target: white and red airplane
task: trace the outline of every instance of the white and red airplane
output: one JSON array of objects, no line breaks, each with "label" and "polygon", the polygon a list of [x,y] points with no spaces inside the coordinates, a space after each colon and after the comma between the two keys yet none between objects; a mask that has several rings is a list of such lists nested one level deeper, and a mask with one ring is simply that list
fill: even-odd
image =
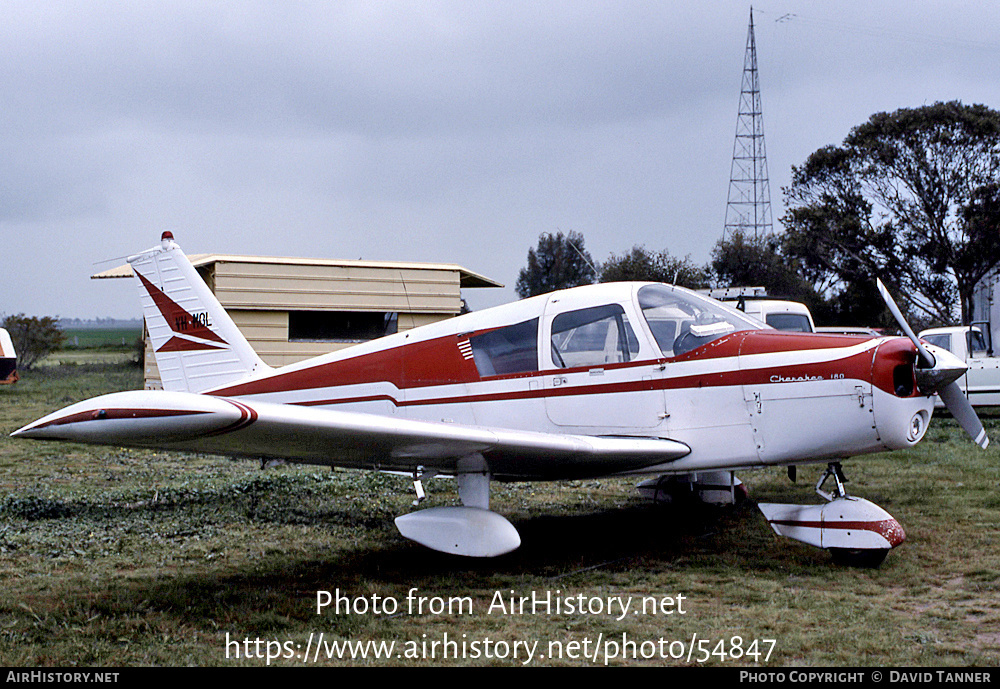
[{"label": "white and red airplane", "polygon": [[[274,370],[262,362],[167,232],[160,245],[130,258],[164,390],[116,392],[72,405],[13,432],[18,437],[201,452],[411,474],[419,502],[424,496],[422,480],[437,475],[455,477],[462,505],[413,511],[395,520],[402,535],[437,550],[468,556],[496,556],[518,548],[521,539],[511,522],[489,509],[490,481],[541,481],[630,474],[655,476],[639,487],[653,498],[681,491],[724,502],[736,499],[736,470],[826,462],[829,468],[815,488],[828,502],[820,505],[759,505],[776,532],[875,565],[905,537],[898,523],[877,505],[845,494],[840,459],[913,446],[925,435],[938,392],[961,424],[984,448],[988,442],[981,424],[954,382],[966,365],[947,352],[910,338],[862,338],[776,331],[717,301],[679,287],[653,283],[609,283],[559,291],[406,331]],[[907,325],[880,283],[885,299],[905,330]]]}]

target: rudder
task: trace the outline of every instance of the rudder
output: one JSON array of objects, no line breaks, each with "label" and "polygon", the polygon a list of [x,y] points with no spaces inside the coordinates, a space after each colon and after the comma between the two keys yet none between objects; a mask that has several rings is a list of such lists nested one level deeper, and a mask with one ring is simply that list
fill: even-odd
[{"label": "rudder", "polygon": [[238,381],[269,368],[258,356],[176,243],[170,232],[163,232],[160,245],[128,259],[139,284],[140,296],[147,327],[164,389],[169,391],[202,392]]}]

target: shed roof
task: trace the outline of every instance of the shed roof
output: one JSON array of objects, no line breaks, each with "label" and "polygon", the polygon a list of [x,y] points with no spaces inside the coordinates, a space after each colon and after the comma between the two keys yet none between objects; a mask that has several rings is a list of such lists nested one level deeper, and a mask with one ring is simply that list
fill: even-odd
[{"label": "shed roof", "polygon": [[[326,266],[353,268],[367,268],[433,270],[451,270],[459,273],[461,287],[503,287],[504,285],[456,264],[352,260],[256,256],[216,254],[194,254],[187,257],[196,268],[217,263],[245,263]],[[133,276],[131,265],[126,264],[91,275],[91,279],[124,278]]]}]

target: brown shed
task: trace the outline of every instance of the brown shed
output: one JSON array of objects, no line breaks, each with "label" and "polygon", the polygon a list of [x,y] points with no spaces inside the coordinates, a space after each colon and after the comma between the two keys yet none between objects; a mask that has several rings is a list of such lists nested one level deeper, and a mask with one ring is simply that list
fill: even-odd
[{"label": "brown shed", "polygon": [[[460,288],[504,286],[455,264],[443,264],[202,254],[188,257],[261,358],[269,365],[282,366],[368,340],[458,315],[464,307]],[[159,387],[159,376],[147,337],[144,384],[148,388]],[[131,267],[127,265],[92,275],[92,279],[132,277]]]}]

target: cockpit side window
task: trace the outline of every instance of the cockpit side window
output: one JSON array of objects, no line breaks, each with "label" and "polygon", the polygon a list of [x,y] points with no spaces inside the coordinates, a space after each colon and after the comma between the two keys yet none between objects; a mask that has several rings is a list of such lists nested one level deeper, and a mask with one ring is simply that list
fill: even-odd
[{"label": "cockpit side window", "polygon": [[605,364],[631,361],[639,352],[639,343],[621,305],[611,304],[562,313],[553,318],[551,333],[551,351],[553,362],[559,368],[569,368],[583,366],[600,366]]},{"label": "cockpit side window", "polygon": [[735,331],[761,329],[761,324],[740,313],[713,300],[685,290],[665,285],[647,285],[639,289],[638,296],[639,306],[664,357],[675,357]]}]

